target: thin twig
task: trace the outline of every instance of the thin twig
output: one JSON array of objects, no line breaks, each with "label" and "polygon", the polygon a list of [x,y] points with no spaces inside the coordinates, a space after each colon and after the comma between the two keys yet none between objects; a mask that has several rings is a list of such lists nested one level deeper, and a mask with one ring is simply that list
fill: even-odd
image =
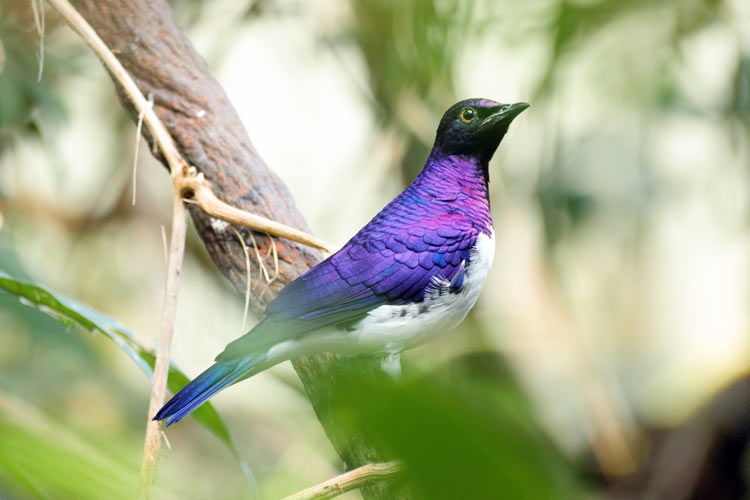
[{"label": "thin twig", "polygon": [[37,0],[31,0],[31,5],[33,18],[37,32],[37,33],[41,33],[41,25],[39,17],[39,10],[36,4]]},{"label": "thin twig", "polygon": [[44,0],[39,0],[39,7],[37,7],[36,0],[31,0],[31,5],[35,26],[40,38],[39,41],[39,64],[37,81],[41,82],[44,64],[44,36],[45,28],[44,5]]},{"label": "thin twig", "polygon": [[173,195],[173,212],[165,295],[163,308],[160,340],[154,370],[154,379],[148,413],[149,420],[147,425],[141,473],[141,497],[149,498],[150,488],[153,482],[160,443],[160,423],[150,419],[164,403],[169,365],[170,349],[172,340],[181,272],[184,254],[185,238],[187,225],[186,218],[186,209],[179,194],[176,190]]},{"label": "thin twig", "polygon": [[270,277],[267,270],[265,266],[265,261],[261,255],[256,241],[253,234],[250,232],[250,237],[253,248],[258,262],[259,268],[265,278],[266,282],[270,282]]},{"label": "thin twig", "polygon": [[368,464],[340,475],[336,477],[287,497],[281,500],[325,500],[333,498],[353,489],[359,488],[365,484],[378,479],[388,478],[403,472],[404,468],[402,463],[395,461],[388,462]]},{"label": "thin twig", "polygon": [[269,235],[270,244],[269,251],[266,256],[273,254],[274,270],[274,274],[273,278],[268,279],[266,284],[263,289],[259,297],[262,299],[267,291],[269,290],[272,283],[278,278],[280,270],[279,271],[278,253],[275,240],[272,236]]},{"label": "thin twig", "polygon": [[2,40],[0,40],[0,73],[2,73],[4,69],[5,61],[5,50],[2,43]]},{"label": "thin twig", "polygon": [[165,264],[168,264],[168,248],[166,235],[166,231],[164,225],[161,225],[161,233],[163,248],[163,254],[165,262]]},{"label": "thin twig", "polygon": [[249,304],[251,288],[251,263],[249,254],[249,250],[244,240],[238,230],[232,226],[229,226],[234,232],[242,247],[245,259],[246,273],[247,273],[245,295],[242,323],[242,332],[245,332],[246,328],[246,324],[249,308]]},{"label": "thin twig", "polygon": [[[139,152],[139,147],[141,139],[142,127],[146,108],[139,113],[136,129],[133,161],[132,192],[132,204],[134,207],[136,203],[137,181],[137,168]],[[153,94],[149,92],[148,101],[148,108],[153,107]]]}]

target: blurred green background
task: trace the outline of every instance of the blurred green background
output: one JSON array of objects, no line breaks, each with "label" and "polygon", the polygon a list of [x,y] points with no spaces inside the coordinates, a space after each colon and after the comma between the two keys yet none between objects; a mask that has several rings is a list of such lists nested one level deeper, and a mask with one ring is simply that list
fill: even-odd
[{"label": "blurred green background", "polygon": [[[470,96],[534,104],[514,124],[491,164],[491,196],[498,246],[494,267],[478,305],[457,332],[405,354],[405,383],[368,394],[382,399],[382,415],[362,415],[348,407],[353,423],[411,466],[423,498],[747,498],[750,346],[750,3],[743,0],[463,0],[184,1],[172,1],[175,14],[230,96],[259,152],[288,185],[316,235],[337,245],[343,243],[417,174],[429,150],[440,115],[453,102]],[[137,174],[137,204],[131,205],[135,128],[119,106],[110,80],[97,60],[48,8],[40,82],[40,42],[28,0],[0,0],[0,271],[45,285],[122,321],[149,347],[157,336],[165,274],[162,228],[169,225],[171,187],[164,169],[141,146]],[[112,341],[50,318],[0,291],[0,498],[133,498],[136,489],[150,382]],[[287,362],[222,394],[213,400],[254,474],[262,498],[277,499],[338,474],[342,468]],[[172,359],[192,377],[229,341],[242,333],[242,302],[215,269],[194,232],[189,237]],[[160,461],[155,498],[247,498],[250,490],[236,458],[223,443],[190,419],[168,431],[171,447]]]}]

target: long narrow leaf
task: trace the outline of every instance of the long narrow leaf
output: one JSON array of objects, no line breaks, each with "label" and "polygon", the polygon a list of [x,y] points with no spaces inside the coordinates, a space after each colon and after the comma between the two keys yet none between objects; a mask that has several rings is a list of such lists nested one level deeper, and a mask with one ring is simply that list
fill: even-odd
[{"label": "long narrow leaf", "polygon": [[[100,333],[115,342],[141,370],[151,379],[153,379],[154,353],[140,344],[134,334],[116,319],[95,310],[86,305],[58,294],[40,285],[14,278],[0,270],[0,289],[16,296],[24,303],[37,309],[67,324],[72,322],[90,331]],[[193,413],[197,421],[224,442],[241,461],[238,453],[224,422],[210,403],[206,403]],[[175,392],[188,382],[189,378],[171,363],[169,372],[168,385],[170,391]]]}]

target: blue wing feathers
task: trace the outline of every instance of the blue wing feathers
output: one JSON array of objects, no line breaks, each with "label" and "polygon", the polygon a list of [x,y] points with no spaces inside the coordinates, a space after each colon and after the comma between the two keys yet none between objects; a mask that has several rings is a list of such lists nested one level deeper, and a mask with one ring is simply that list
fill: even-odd
[{"label": "blue wing feathers", "polygon": [[244,360],[240,362],[220,362],[216,363],[197,377],[170,399],[159,411],[155,416],[154,420],[167,420],[166,425],[171,425],[179,421],[202,404],[216,393],[228,386],[246,377],[248,373],[263,358],[258,358],[254,363],[249,360]]},{"label": "blue wing feathers", "polygon": [[445,254],[441,253],[433,253],[432,258],[432,262],[436,265],[442,268],[443,268],[447,265],[446,261]]},{"label": "blue wing feathers", "polygon": [[451,290],[456,290],[460,289],[463,284],[464,278],[464,267],[463,261],[457,271],[451,279],[450,284]]}]

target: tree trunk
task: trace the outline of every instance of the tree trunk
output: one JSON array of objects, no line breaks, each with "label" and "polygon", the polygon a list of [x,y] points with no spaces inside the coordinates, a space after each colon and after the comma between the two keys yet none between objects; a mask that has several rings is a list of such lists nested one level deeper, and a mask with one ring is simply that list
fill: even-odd
[{"label": "tree trunk", "polygon": [[[174,21],[170,7],[165,0],[123,0],[116,2],[74,0],[74,5],[116,55],[125,68],[133,77],[144,95],[153,95],[155,111],[167,127],[184,157],[210,181],[217,196],[227,202],[243,209],[307,231],[307,227],[287,188],[263,161],[253,147],[239,118],[206,63]],[[385,376],[375,360],[364,358],[348,358],[326,354],[298,358],[293,363],[319,419],[333,445],[348,469],[387,458],[332,410],[346,406],[353,374],[372,373],[372,381]],[[191,204],[190,212],[198,232],[217,267],[241,294],[245,294],[246,276],[244,252],[233,231],[212,224],[211,218]],[[263,279],[252,280],[250,304],[255,314],[261,314],[265,306],[282,287],[322,259],[320,251],[283,239],[275,239],[279,268],[278,278],[269,286]],[[363,488],[364,498],[394,500],[412,498],[400,484],[380,483]],[[254,239],[262,256],[270,252],[272,243],[266,235],[254,233]],[[253,245],[249,230],[239,229],[249,248]],[[137,114],[121,94],[121,101],[135,120]],[[273,269],[272,260],[268,258],[265,267]],[[251,275],[260,276],[257,267]],[[149,141],[148,132],[144,126],[144,135]]]}]

